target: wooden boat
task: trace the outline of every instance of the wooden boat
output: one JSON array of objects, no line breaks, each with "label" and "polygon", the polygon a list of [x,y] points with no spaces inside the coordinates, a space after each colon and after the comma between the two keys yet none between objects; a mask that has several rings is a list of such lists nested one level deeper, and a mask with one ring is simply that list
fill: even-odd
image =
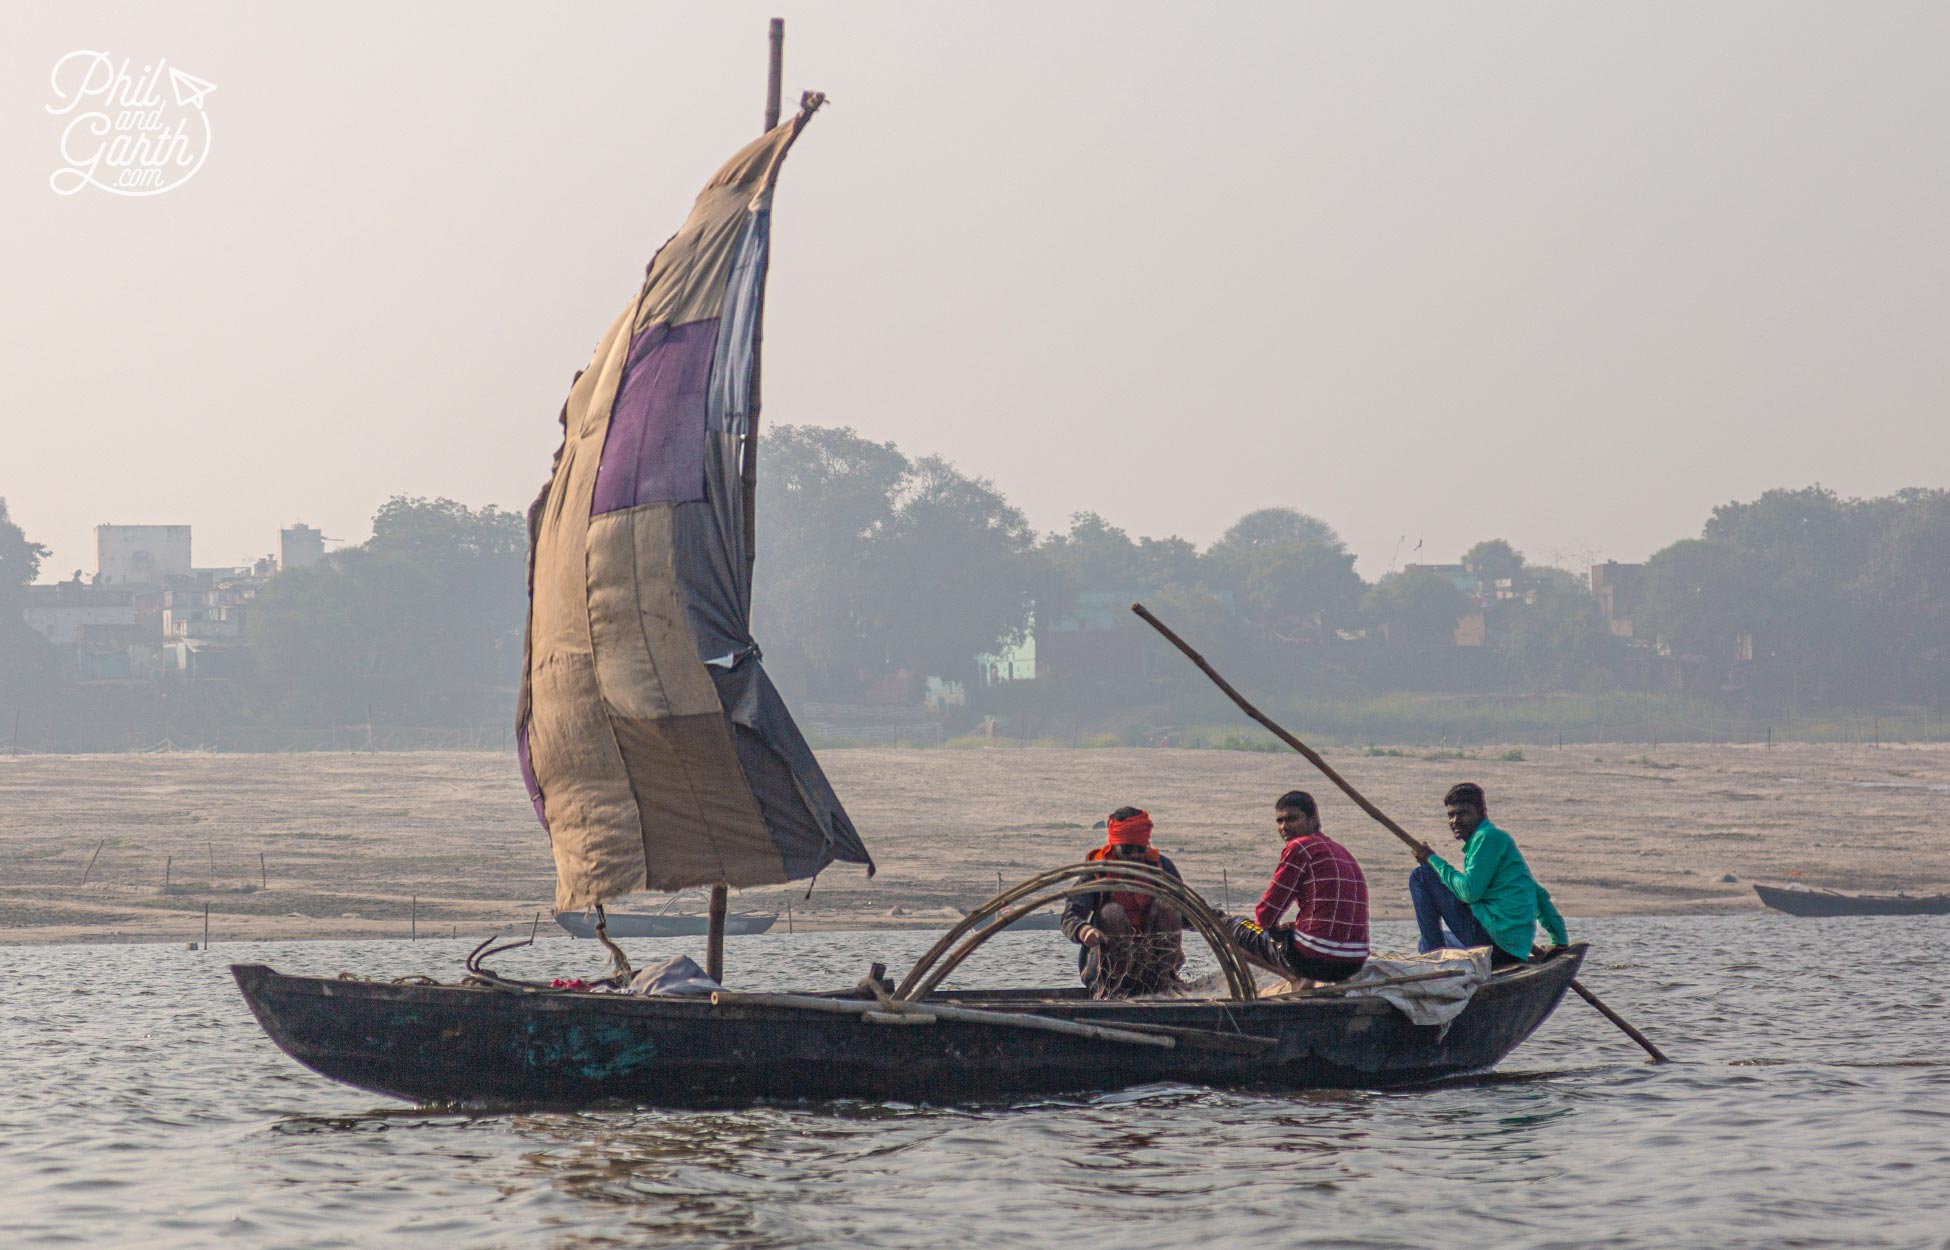
[{"label": "wooden boat", "polygon": [[1767,907],[1800,916],[1923,915],[1950,915],[1950,895],[1913,896],[1901,893],[1893,895],[1852,894],[1823,889],[1795,889],[1755,884],[1754,888],[1760,899]]},{"label": "wooden boat", "polygon": [[[1136,861],[1101,861],[1051,870],[1001,893],[949,930],[897,987],[872,974],[854,994],[769,995],[722,989],[706,998],[570,991],[500,977],[482,962],[502,948],[475,951],[467,984],[393,984],[281,974],[258,964],[232,970],[254,1014],[277,1044],[316,1072],[367,1090],[429,1103],[713,1105],[762,1098],[844,1097],[957,1100],[1115,1087],[1160,1080],[1298,1088],[1413,1083],[1493,1066],[1534,1030],[1573,983],[1582,947],[1489,979],[1447,1029],[1413,1025],[1393,1007],[1342,986],[1266,1001],[1215,914],[1179,880]],[[757,458],[760,327],[777,170],[824,98],[809,92],[795,118],[777,123],[777,42],[769,129],[711,179],[571,388],[550,481],[530,513],[529,609],[515,738],[522,777],[557,861],[557,914],[595,913],[594,933],[616,960],[612,989],[631,981],[604,902],[645,892],[710,888],[705,972],[722,986],[728,891],[814,877],[836,861],[873,867],[871,857],[768,676],[749,628]],[[1224,998],[1104,1003],[1053,990],[952,991],[942,981],[985,940],[1075,896],[1108,888],[1168,898],[1214,951],[1228,987]]]},{"label": "wooden boat", "polygon": [[[397,984],[282,975],[261,964],[232,968],[251,1009],[273,1041],[306,1066],[339,1082],[421,1104],[726,1106],[762,1099],[840,1098],[959,1102],[1105,1089],[1162,1081],[1282,1090],[1400,1086],[1490,1069],[1533,1032],[1555,1007],[1581,965],[1585,947],[1577,944],[1540,963],[1501,970],[1483,985],[1447,1030],[1411,1024],[1397,1009],[1373,997],[1301,996],[1250,1001],[1091,1001],[1078,990],[943,991],[918,1004],[912,1021],[876,1011],[875,1000],[759,995],[681,997]],[[1107,1029],[1112,1039],[931,1015],[931,1007],[1012,1014]],[[1114,1039],[1122,1031],[1174,1043],[1168,1046]]]},{"label": "wooden boat", "polygon": [[[607,912],[606,917],[607,934],[612,938],[655,938],[706,935],[710,929],[707,916],[675,914]],[[776,914],[730,914],[725,917],[723,932],[727,935],[743,935],[763,933],[771,929],[778,918]],[[597,919],[593,911],[559,913],[556,917],[558,925],[575,937],[583,939],[596,938]]]}]

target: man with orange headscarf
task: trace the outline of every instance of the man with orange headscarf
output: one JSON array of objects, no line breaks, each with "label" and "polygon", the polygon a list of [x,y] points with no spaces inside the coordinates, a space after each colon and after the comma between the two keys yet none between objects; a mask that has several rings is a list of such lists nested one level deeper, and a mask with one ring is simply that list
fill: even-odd
[{"label": "man with orange headscarf", "polygon": [[[1168,900],[1126,889],[1107,889],[1071,898],[1060,921],[1063,934],[1079,945],[1079,975],[1097,999],[1157,993],[1177,984],[1177,971],[1183,962],[1181,914]],[[1172,861],[1150,846],[1153,823],[1147,812],[1127,805],[1112,812],[1106,823],[1107,842],[1087,854],[1091,861],[1126,861],[1157,868],[1178,879],[1180,875]]]}]

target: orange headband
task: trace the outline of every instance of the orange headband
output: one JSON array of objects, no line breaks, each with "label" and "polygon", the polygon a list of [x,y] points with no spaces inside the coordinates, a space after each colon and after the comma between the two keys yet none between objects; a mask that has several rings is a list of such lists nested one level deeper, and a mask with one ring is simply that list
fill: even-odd
[{"label": "orange headband", "polygon": [[1109,845],[1124,845],[1149,846],[1153,825],[1149,813],[1140,811],[1137,815],[1124,819],[1115,819],[1107,821],[1107,841]]}]

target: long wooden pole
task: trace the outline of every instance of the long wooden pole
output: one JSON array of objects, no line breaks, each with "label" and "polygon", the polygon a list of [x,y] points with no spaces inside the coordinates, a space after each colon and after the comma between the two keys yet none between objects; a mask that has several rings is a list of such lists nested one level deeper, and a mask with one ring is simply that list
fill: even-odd
[{"label": "long wooden pole", "polygon": [[[1257,709],[1234,688],[1197,652],[1141,604],[1133,603],[1132,610],[1186,656],[1246,714],[1308,760],[1365,812],[1396,836],[1412,851],[1418,854],[1432,853],[1431,849],[1400,826],[1373,804],[1311,748]],[[1583,998],[1646,1050],[1655,1063],[1667,1062],[1667,1057],[1641,1033],[1574,979],[1570,986]]]},{"label": "long wooden pole", "polygon": [[782,70],[784,35],[784,18],[772,18],[769,24],[769,64],[767,97],[764,126],[764,132],[768,133],[779,124],[781,111]]},{"label": "long wooden pole", "polygon": [[724,973],[724,948],[725,926],[728,907],[728,887],[721,884],[711,887],[709,900],[706,972],[715,981],[722,985]]},{"label": "long wooden pole", "polygon": [[[759,391],[758,366],[755,360],[747,431],[743,439],[740,473],[743,497],[745,556],[748,572],[755,561],[756,549],[755,529],[758,443]],[[778,127],[781,110],[784,32],[784,19],[772,18],[769,24],[768,70],[763,134]],[[723,983],[723,953],[728,900],[728,885],[712,885],[709,897],[706,972],[714,980]]]}]

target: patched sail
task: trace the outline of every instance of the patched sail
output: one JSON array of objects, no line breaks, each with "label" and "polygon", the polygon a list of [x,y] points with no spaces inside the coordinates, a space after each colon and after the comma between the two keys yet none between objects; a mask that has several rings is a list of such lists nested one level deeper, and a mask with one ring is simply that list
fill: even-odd
[{"label": "patched sail", "polygon": [[836,859],[870,866],[870,857],[765,671],[749,629],[748,497],[740,460],[756,421],[759,343],[772,196],[781,162],[819,104],[811,96],[799,113],[735,155],[704,188],[683,227],[655,254],[638,295],[611,326],[569,394],[552,479],[530,512],[530,608],[516,733],[522,773],[552,845],[558,875],[557,910],[581,908],[631,893],[721,883],[746,887],[809,877]]}]

